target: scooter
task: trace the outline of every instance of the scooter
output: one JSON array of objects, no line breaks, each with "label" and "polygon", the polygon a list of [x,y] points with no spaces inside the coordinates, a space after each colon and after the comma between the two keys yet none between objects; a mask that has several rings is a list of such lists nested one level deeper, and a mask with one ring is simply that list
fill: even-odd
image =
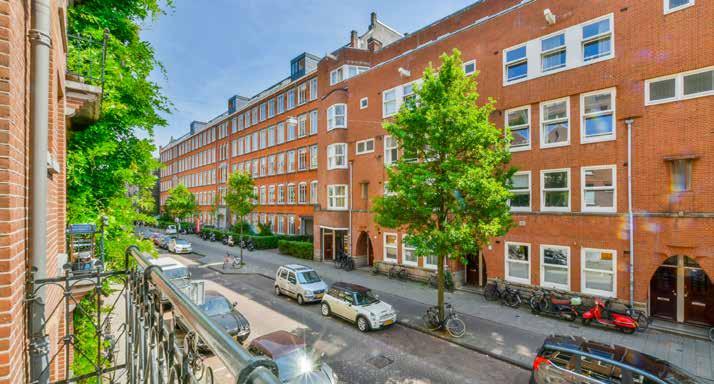
[{"label": "scooter", "polygon": [[240,247],[248,250],[249,251],[253,251],[255,250],[255,246],[253,240],[249,238],[245,239],[241,239],[239,245]]},{"label": "scooter", "polygon": [[578,297],[574,297],[570,299],[561,299],[549,293],[538,296],[536,294],[529,304],[533,313],[538,314],[556,317],[569,321],[575,321],[579,315],[575,308],[581,304],[581,299]]},{"label": "scooter", "polygon": [[215,233],[211,233],[209,237],[209,239],[211,242],[215,242],[216,241],[216,237]]},{"label": "scooter", "polygon": [[597,298],[595,300],[595,306],[583,313],[582,314],[582,323],[585,325],[589,325],[594,321],[598,324],[610,328],[621,330],[623,333],[630,334],[634,333],[638,327],[637,321],[630,316],[624,314],[608,311],[606,309],[608,304]]},{"label": "scooter", "polygon": [[222,242],[225,245],[232,247],[235,245],[235,242],[232,236],[233,235],[229,235],[224,237]]}]

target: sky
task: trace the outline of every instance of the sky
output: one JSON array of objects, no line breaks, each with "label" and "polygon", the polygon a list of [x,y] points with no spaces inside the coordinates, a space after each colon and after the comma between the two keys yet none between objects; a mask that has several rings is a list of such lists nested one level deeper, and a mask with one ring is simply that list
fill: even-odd
[{"label": "sky", "polygon": [[175,6],[163,16],[142,26],[142,38],[154,46],[156,57],[166,69],[165,77],[159,70],[152,73],[152,80],[158,83],[173,105],[172,113],[165,116],[169,126],[155,130],[155,142],[157,146],[167,144],[172,136],[179,137],[188,131],[190,122],[194,120],[207,121],[225,111],[228,97],[236,94],[251,97],[288,76],[290,60],[303,52],[312,53],[320,57],[348,43],[350,31],[354,29],[360,34],[366,31],[370,21],[370,12],[376,12],[380,21],[401,32],[413,32],[476,1],[472,0],[375,0],[349,1],[318,0],[174,0]]}]

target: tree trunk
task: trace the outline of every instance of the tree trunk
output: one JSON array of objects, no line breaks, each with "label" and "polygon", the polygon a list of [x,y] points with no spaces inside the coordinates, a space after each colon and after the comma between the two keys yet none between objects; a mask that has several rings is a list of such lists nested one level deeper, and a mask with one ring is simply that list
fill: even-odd
[{"label": "tree trunk", "polygon": [[444,282],[444,261],[445,257],[442,253],[438,257],[438,267],[437,272],[438,276],[438,300],[439,318],[440,322],[443,322],[445,317],[445,310],[444,289],[445,291]]},{"label": "tree trunk", "polygon": [[243,250],[242,243],[243,239],[244,223],[243,217],[241,217],[240,220],[240,238],[238,243],[240,251],[240,256],[241,262],[243,259]]}]

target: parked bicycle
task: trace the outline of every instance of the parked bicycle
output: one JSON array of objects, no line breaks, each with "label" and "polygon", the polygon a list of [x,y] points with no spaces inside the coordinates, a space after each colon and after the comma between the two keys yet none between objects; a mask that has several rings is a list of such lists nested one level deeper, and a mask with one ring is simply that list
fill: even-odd
[{"label": "parked bicycle", "polygon": [[460,319],[450,303],[445,303],[445,314],[443,322],[439,320],[439,310],[438,306],[429,307],[423,316],[423,320],[427,328],[432,331],[440,329],[444,329],[453,337],[462,337],[466,331],[466,324]]},{"label": "parked bicycle", "polygon": [[238,256],[230,254],[231,253],[227,253],[224,257],[223,269],[225,270],[226,268],[239,269],[243,267],[244,266],[244,262],[243,261],[242,256],[238,255]]},{"label": "parked bicycle", "polygon": [[242,239],[239,241],[239,246],[244,249],[246,249],[249,251],[254,251],[255,249],[255,245],[252,239],[248,237],[244,238],[240,238]]},{"label": "parked bicycle", "polygon": [[348,271],[352,271],[354,268],[354,259],[346,254],[342,251],[338,251],[335,256],[333,261],[336,268],[341,269]]},{"label": "parked bicycle", "polygon": [[[487,301],[495,301],[499,300],[501,303],[514,308],[518,307],[524,302],[519,290],[511,288],[508,283],[504,281],[497,280],[495,281],[489,282],[484,290],[484,296]],[[502,284],[503,288],[500,288]]]},{"label": "parked bicycle", "polygon": [[395,265],[393,265],[390,269],[388,273],[388,277],[391,279],[398,278],[398,279],[403,281],[408,279],[408,274],[407,269],[401,266]]}]

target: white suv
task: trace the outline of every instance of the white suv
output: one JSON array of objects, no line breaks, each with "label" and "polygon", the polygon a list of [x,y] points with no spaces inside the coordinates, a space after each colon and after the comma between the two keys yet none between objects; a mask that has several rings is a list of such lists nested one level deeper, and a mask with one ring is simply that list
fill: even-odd
[{"label": "white suv", "polygon": [[364,332],[374,329],[378,329],[395,323],[397,319],[397,313],[392,306],[382,301],[367,288],[362,286],[348,283],[339,282],[332,285],[323,298],[321,306],[321,312],[323,316],[329,316],[333,314],[351,322],[356,323],[359,330]]},{"label": "white suv", "polygon": [[276,275],[274,288],[276,296],[283,294],[295,298],[301,305],[307,302],[312,302],[321,300],[327,288],[327,286],[321,279],[315,270],[305,266],[297,264],[289,264],[278,268]]}]

